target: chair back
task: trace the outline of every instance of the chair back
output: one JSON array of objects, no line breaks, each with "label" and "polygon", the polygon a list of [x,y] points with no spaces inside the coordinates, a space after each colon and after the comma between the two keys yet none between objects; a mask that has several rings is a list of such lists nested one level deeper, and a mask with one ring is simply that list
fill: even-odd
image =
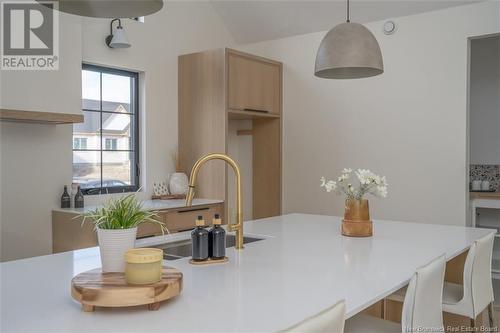
[{"label": "chair back", "polygon": [[306,319],[282,331],[282,333],[343,333],[345,320],[345,301],[341,300],[334,305],[309,318]]},{"label": "chair back", "polygon": [[446,262],[444,254],[423,267],[419,268],[413,276],[408,286],[403,305],[401,325],[402,325],[402,332],[415,332],[428,330],[439,331],[443,331],[442,301],[445,267]]},{"label": "chair back", "polygon": [[494,297],[492,284],[491,269],[491,263],[494,239],[494,235],[493,233],[476,240],[470,248],[465,262],[463,279],[464,289],[463,300],[472,299],[472,302],[467,302],[472,305],[471,313],[476,317],[492,302]]}]

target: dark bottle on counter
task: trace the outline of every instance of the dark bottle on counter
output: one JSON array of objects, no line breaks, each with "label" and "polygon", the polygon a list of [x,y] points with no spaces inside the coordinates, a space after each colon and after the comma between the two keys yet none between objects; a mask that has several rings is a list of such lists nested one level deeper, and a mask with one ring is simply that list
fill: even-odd
[{"label": "dark bottle on counter", "polygon": [[65,184],[63,193],[61,197],[61,208],[70,208],[71,206],[71,198],[67,190],[67,186]]},{"label": "dark bottle on counter", "polygon": [[74,207],[77,208],[83,208],[84,206],[84,197],[82,192],[80,186],[78,186],[77,192],[74,199]]},{"label": "dark bottle on counter", "polygon": [[216,259],[220,259],[225,257],[226,243],[226,234],[225,230],[221,227],[222,221],[220,218],[219,214],[215,214],[213,221],[213,228],[209,232],[209,257]]},{"label": "dark bottle on counter", "polygon": [[196,261],[202,261],[208,259],[208,231],[204,228],[205,222],[202,216],[198,216],[196,223],[196,228],[191,232],[192,246],[192,259]]}]

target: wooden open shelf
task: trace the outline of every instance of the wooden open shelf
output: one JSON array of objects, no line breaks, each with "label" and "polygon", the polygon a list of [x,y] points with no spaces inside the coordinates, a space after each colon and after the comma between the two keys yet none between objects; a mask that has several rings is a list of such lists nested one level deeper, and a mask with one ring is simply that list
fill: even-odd
[{"label": "wooden open shelf", "polygon": [[230,109],[226,112],[228,112],[228,118],[231,119],[258,119],[269,118],[273,119],[280,118],[280,114],[276,114],[261,112],[256,111],[238,110]]},{"label": "wooden open shelf", "polygon": [[80,123],[84,122],[84,116],[81,114],[53,113],[54,112],[29,111],[19,110],[5,109],[0,109],[0,121],[11,122],[35,123],[40,124],[67,124]]}]

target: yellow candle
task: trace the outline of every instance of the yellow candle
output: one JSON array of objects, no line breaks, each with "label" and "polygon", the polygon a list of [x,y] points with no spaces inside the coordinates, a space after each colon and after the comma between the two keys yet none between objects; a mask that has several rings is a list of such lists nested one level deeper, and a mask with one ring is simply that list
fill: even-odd
[{"label": "yellow candle", "polygon": [[134,284],[151,284],[160,281],[163,255],[163,251],[161,249],[151,248],[139,248],[128,250],[125,255],[126,266],[125,271],[125,276],[127,283]]}]

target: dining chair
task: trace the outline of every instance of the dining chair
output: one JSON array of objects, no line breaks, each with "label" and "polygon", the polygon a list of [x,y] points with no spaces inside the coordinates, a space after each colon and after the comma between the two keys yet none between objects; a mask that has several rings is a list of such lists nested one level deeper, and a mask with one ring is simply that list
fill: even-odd
[{"label": "dining chair", "polygon": [[446,260],[444,254],[424,266],[417,269],[410,281],[404,298],[401,321],[401,324],[366,315],[357,315],[347,320],[345,324],[345,332],[349,333],[360,332],[358,333],[377,332],[383,333],[400,332],[410,332],[431,331],[440,332],[444,330],[442,312],[442,295]]},{"label": "dining chair", "polygon": [[345,301],[341,300],[332,306],[311,317],[304,320],[280,332],[282,333],[341,333],[344,331],[345,313]]},{"label": "dining chair", "polygon": [[491,263],[494,239],[493,233],[476,240],[470,248],[465,261],[463,276],[463,285],[446,282],[444,283],[443,300],[443,311],[464,316],[470,318],[472,327],[476,327],[476,317],[488,308],[489,323],[490,327],[494,327],[493,310],[493,302],[494,298],[491,273]]}]

